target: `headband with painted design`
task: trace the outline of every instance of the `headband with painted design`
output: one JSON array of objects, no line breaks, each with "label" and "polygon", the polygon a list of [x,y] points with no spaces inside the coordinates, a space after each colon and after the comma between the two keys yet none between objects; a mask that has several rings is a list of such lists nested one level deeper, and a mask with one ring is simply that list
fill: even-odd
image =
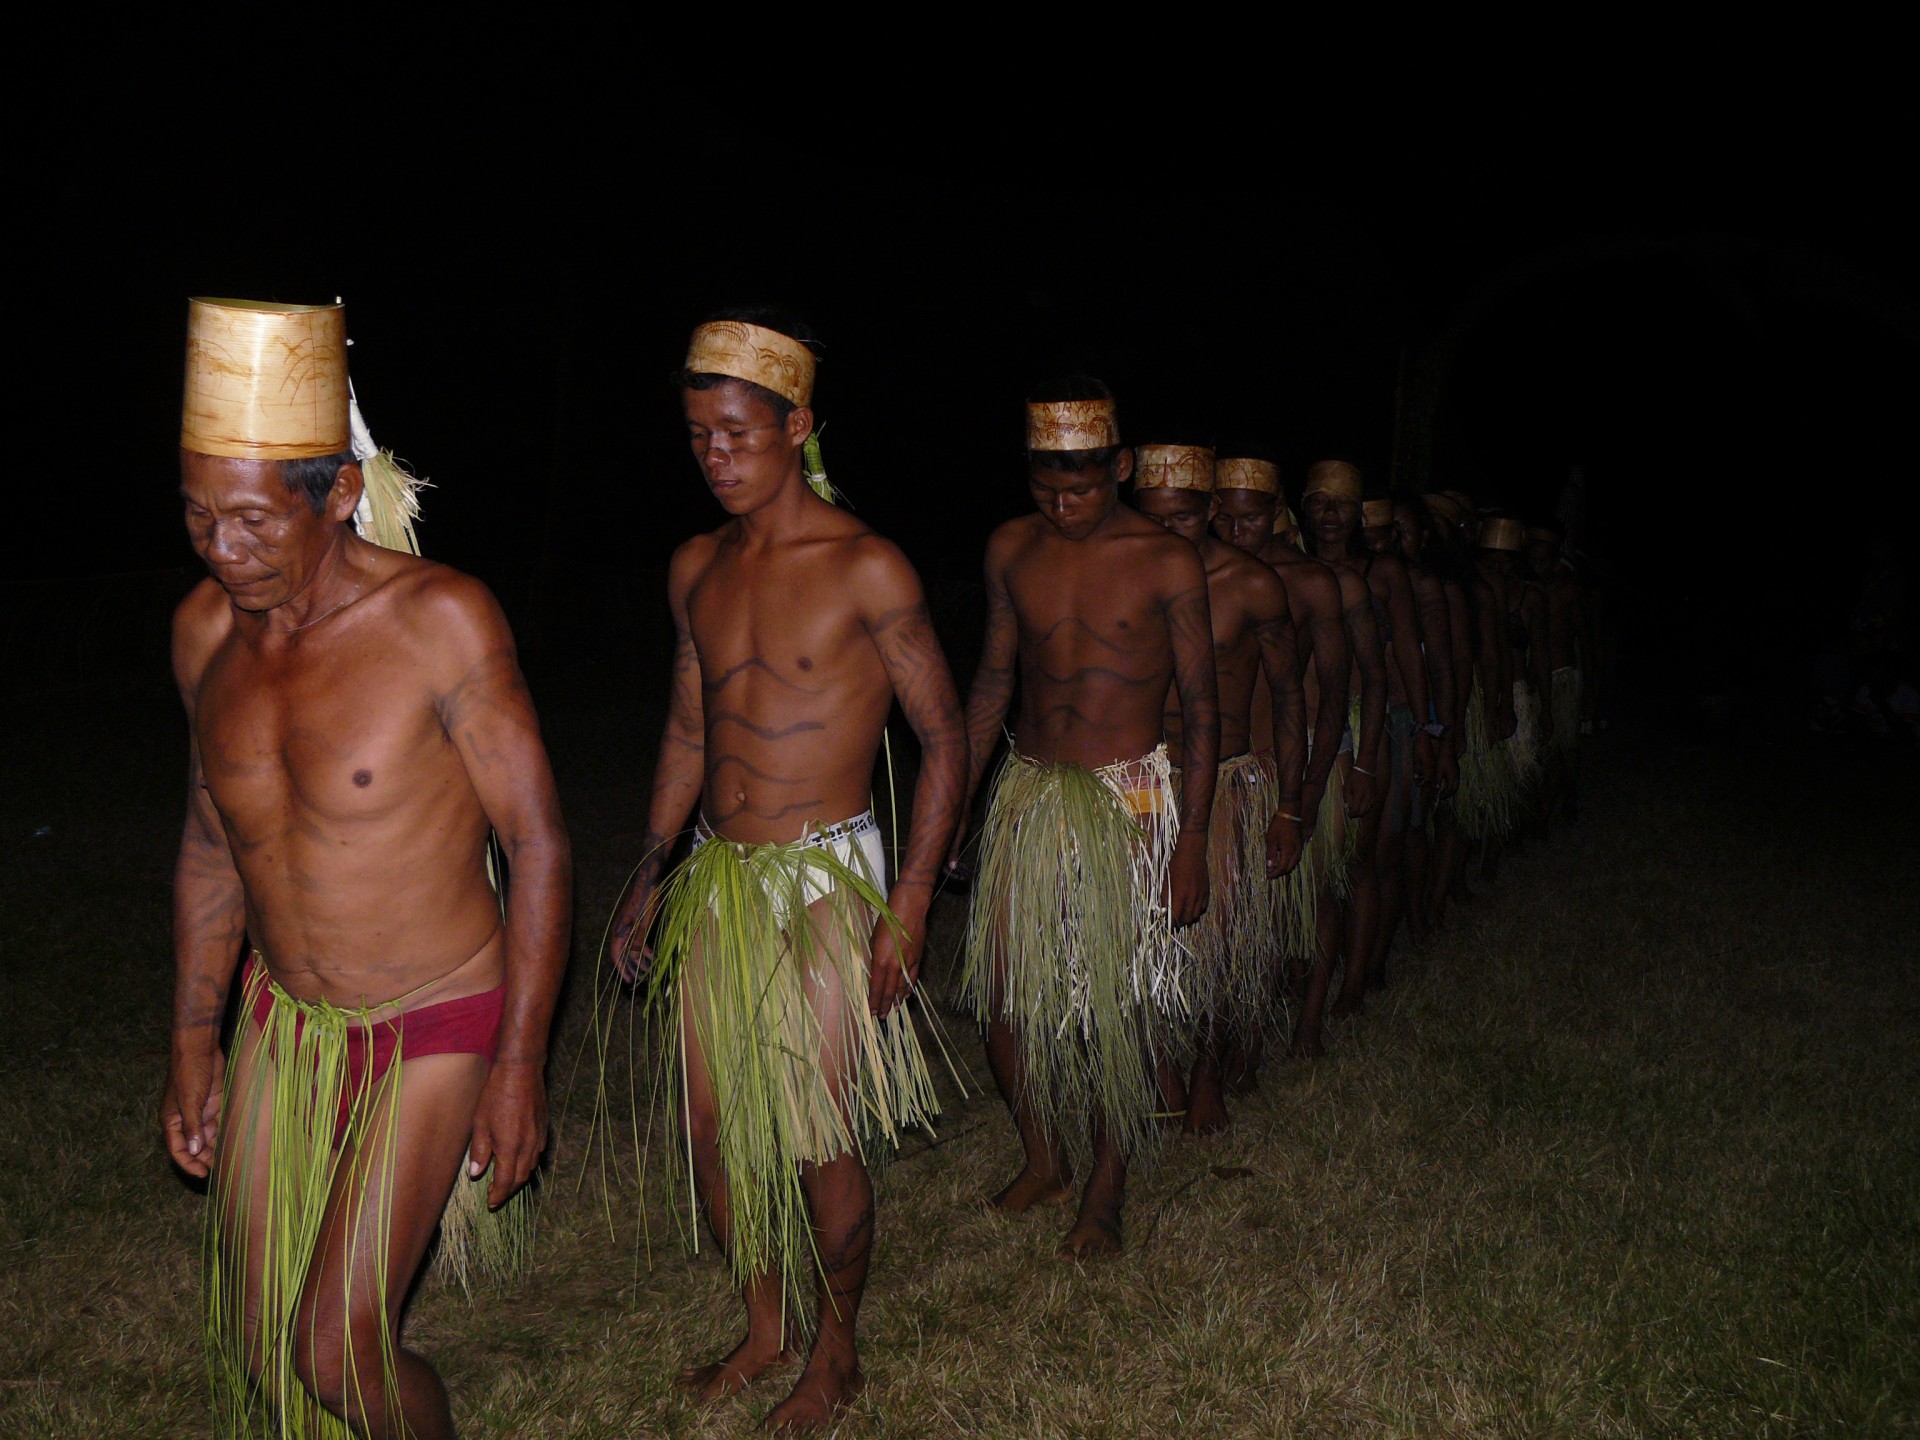
[{"label": "headband with painted design", "polygon": [[1344,461],[1331,460],[1318,462],[1309,469],[1302,492],[1302,498],[1316,492],[1330,493],[1338,499],[1351,501],[1359,505],[1363,500],[1363,479],[1358,468]]},{"label": "headband with painted design", "polygon": [[810,405],[817,363],[812,352],[801,342],[774,330],[744,322],[723,320],[704,323],[694,330],[684,364],[686,371],[697,374],[717,374],[751,382],[779,395],[797,407]]},{"label": "headband with painted design", "polygon": [[1280,485],[1277,465],[1267,460],[1244,457],[1228,457],[1218,461],[1215,468],[1215,490],[1238,489],[1255,491],[1279,497]]},{"label": "headband with painted design", "polygon": [[1391,525],[1393,521],[1393,502],[1389,497],[1364,500],[1362,506],[1362,527],[1374,527]]},{"label": "headband with painted design", "polygon": [[1479,548],[1509,551],[1519,551],[1525,547],[1526,539],[1525,527],[1519,519],[1511,517],[1488,517],[1480,526],[1477,543]]},{"label": "headband with painted design", "polygon": [[347,346],[343,305],[293,305],[242,300],[193,298],[189,303],[180,446],[205,455],[260,460],[296,460],[344,453],[350,446]]},{"label": "headband with painted design", "polygon": [[1108,399],[1028,402],[1026,439],[1028,451],[1063,452],[1102,450],[1120,444],[1115,401]]},{"label": "headband with painted design", "polygon": [[1211,449],[1199,446],[1150,444],[1136,447],[1133,478],[1137,489],[1169,489],[1210,492],[1214,489],[1214,454]]},{"label": "headband with painted design", "polygon": [[1429,514],[1444,523],[1457,525],[1462,522],[1463,512],[1458,502],[1447,493],[1437,492],[1424,495],[1422,499]]}]

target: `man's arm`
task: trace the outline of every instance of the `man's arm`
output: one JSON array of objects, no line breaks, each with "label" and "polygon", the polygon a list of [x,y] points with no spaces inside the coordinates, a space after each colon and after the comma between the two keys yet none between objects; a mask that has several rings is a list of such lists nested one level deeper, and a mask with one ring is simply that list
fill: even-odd
[{"label": "man's arm", "polygon": [[1448,723],[1452,728],[1449,738],[1456,767],[1465,750],[1469,703],[1475,670],[1475,651],[1471,616],[1464,589],[1450,582],[1443,586],[1447,600],[1449,630],[1452,648],[1451,652],[1454,702]]},{"label": "man's arm", "polygon": [[1263,585],[1252,587],[1249,606],[1272,701],[1275,760],[1279,782],[1279,813],[1267,831],[1267,868],[1270,879],[1289,873],[1298,863],[1302,842],[1304,814],[1301,807],[1305,746],[1304,689],[1300,680],[1297,642],[1284,588],[1277,577],[1268,571]]},{"label": "man's arm", "polygon": [[957,809],[957,821],[948,859],[949,868],[957,867],[967,834],[966,816],[979,787],[1012,698],[1018,652],[1018,622],[1006,585],[1006,545],[997,534],[989,543],[985,565],[986,625],[981,656],[971,685],[965,711],[965,733],[968,750],[967,780]]},{"label": "man's arm", "polygon": [[1381,580],[1391,621],[1393,656],[1416,726],[1413,750],[1417,779],[1424,782],[1435,777],[1433,738],[1425,731],[1432,696],[1420,647],[1420,614],[1406,565],[1399,557],[1389,555],[1376,558],[1368,572]]},{"label": "man's arm", "polygon": [[[1431,574],[1423,573],[1413,577],[1425,668],[1431,694],[1433,722],[1445,727],[1434,745],[1436,771],[1439,793],[1450,793],[1457,787],[1458,775],[1454,732],[1456,702],[1450,610],[1443,584]],[[1416,725],[1429,724],[1426,711],[1415,712]]]},{"label": "man's arm", "polygon": [[1347,790],[1348,814],[1356,816],[1368,814],[1385,786],[1376,780],[1373,767],[1361,762],[1376,756],[1386,710],[1386,677],[1384,651],[1373,616],[1370,593],[1366,582],[1344,567],[1334,567],[1341,587],[1343,622],[1361,684],[1361,710],[1360,733],[1355,738],[1354,759]]},{"label": "man's arm", "polygon": [[1497,740],[1511,736],[1515,724],[1512,707],[1510,650],[1504,635],[1505,616],[1501,613],[1499,591],[1483,579],[1476,582],[1474,595],[1480,634],[1479,668],[1483,691],[1483,701],[1490,738]]},{"label": "man's arm", "polygon": [[1528,634],[1528,678],[1539,701],[1539,734],[1543,742],[1553,737],[1553,722],[1551,700],[1551,639],[1548,603],[1543,588],[1529,583],[1523,595],[1522,614]]},{"label": "man's arm", "polygon": [[434,651],[444,663],[435,705],[507,861],[505,992],[496,1056],[476,1106],[470,1149],[470,1174],[477,1177],[495,1163],[488,1203],[500,1205],[529,1178],[546,1143],[547,1115],[544,1069],[554,1006],[567,960],[571,910],[571,849],[538,722],[504,615],[480,583],[460,577],[440,580],[423,616],[435,625]]},{"label": "man's arm", "polygon": [[920,743],[921,759],[906,850],[889,896],[889,907],[906,932],[904,941],[884,919],[873,931],[869,1002],[875,1014],[885,1016],[918,978],[933,886],[956,827],[969,772],[967,735],[956,689],[933,628],[918,577],[904,557],[889,544],[863,578],[860,594],[863,618],[902,710]]},{"label": "man's arm", "polygon": [[176,975],[170,1046],[170,1069],[160,1117],[169,1152],[179,1168],[196,1177],[207,1177],[219,1126],[223,1061],[218,1040],[245,927],[244,892],[223,826],[203,783],[192,704],[189,700],[190,760],[186,815],[175,869],[173,929]]},{"label": "man's arm", "polygon": [[699,799],[705,779],[704,709],[698,653],[691,633],[686,602],[692,567],[685,547],[675,555],[669,574],[669,605],[675,630],[675,649],[671,664],[667,715],[658,749],[640,861],[614,917],[609,943],[610,957],[620,975],[630,982],[636,980],[648,964],[647,938],[654,917],[652,910],[666,859]]},{"label": "man's arm", "polygon": [[1339,748],[1338,738],[1347,725],[1352,656],[1342,616],[1339,582],[1329,568],[1322,566],[1301,589],[1308,600],[1308,631],[1319,696],[1313,731],[1316,736],[1302,797],[1307,833],[1311,833]]},{"label": "man's arm", "polygon": [[1175,926],[1189,925],[1203,916],[1208,903],[1207,836],[1217,772],[1219,743],[1218,686],[1205,568],[1195,547],[1179,541],[1166,560],[1167,591],[1162,605],[1173,653],[1175,683],[1180,698],[1183,754],[1180,827],[1169,875],[1169,901]]}]

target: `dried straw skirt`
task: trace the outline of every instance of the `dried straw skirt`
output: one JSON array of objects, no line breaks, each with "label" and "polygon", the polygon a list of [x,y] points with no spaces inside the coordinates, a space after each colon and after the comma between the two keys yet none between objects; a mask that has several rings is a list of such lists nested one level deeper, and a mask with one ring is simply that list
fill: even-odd
[{"label": "dried straw skirt", "polygon": [[1185,950],[1173,929],[1165,886],[1179,822],[1164,745],[1145,757],[1096,769],[1037,761],[1012,753],[1000,769],[983,832],[960,984],[960,997],[979,1019],[1007,1021],[1019,1037],[1025,1084],[1017,1102],[1062,1140],[1077,1165],[1087,1163],[1095,1124],[1132,1154],[1151,1145],[1161,1104],[1149,1056],[1177,1049],[1192,1014]]},{"label": "dried straw skirt", "polygon": [[[1277,963],[1284,955],[1301,953],[1298,910],[1280,905],[1278,884],[1266,875],[1266,834],[1278,810],[1279,777],[1271,753],[1240,755],[1219,763],[1210,821],[1208,846],[1209,904],[1206,914],[1180,937],[1192,953],[1193,977],[1190,988],[1196,1020],[1216,1033],[1241,1033],[1266,1026],[1274,1020]],[[1174,770],[1174,784],[1179,793],[1180,771]]]}]

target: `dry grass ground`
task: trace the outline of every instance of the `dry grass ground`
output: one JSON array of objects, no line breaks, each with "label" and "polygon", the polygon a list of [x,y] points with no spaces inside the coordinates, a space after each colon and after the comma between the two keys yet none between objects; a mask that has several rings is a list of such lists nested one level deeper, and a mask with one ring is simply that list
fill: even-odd
[{"label": "dry grass ground", "polygon": [[[870,1389],[839,1432],[848,1436],[1891,1436],[1920,1430],[1920,945],[1912,766],[1873,783],[1861,765],[1783,750],[1695,751],[1623,734],[1590,757],[1587,817],[1549,849],[1524,855],[1359,1022],[1334,1031],[1328,1061],[1274,1070],[1222,1139],[1177,1145],[1133,1189],[1125,1256],[1084,1270],[1052,1258],[1062,1217],[998,1218],[976,1206],[1013,1166],[1013,1136],[968,1026],[949,1023],[976,1095],[952,1104],[937,1146],[907,1153],[883,1179],[880,1247],[864,1320]],[[9,1042],[0,1053],[0,1114],[10,1162],[0,1183],[0,1436],[176,1437],[204,1432],[195,1285],[202,1199],[168,1170],[154,1129],[169,985],[166,894],[183,738],[164,703],[51,722],[16,716],[8,783],[0,789],[0,926]],[[414,1303],[409,1336],[444,1368],[467,1436],[749,1435],[777,1390],[699,1412],[670,1386],[679,1363],[726,1347],[738,1324],[718,1261],[680,1246],[663,1179],[615,1187],[611,1222],[595,1185],[580,1186],[586,1089],[561,1104],[537,1273],[520,1293],[467,1298],[429,1281]],[[556,1066],[560,1083],[584,1036],[590,952],[631,852],[652,733],[586,707],[550,706],[549,724],[579,848],[581,937]],[[936,945],[951,952],[960,914],[944,901]]]}]

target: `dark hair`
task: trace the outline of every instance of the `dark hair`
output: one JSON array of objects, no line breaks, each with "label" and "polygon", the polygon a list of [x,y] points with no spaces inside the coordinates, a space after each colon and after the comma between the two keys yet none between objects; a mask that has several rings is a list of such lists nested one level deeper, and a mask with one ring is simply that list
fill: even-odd
[{"label": "dark hair", "polygon": [[[1114,400],[1113,392],[1102,380],[1083,373],[1070,373],[1049,380],[1035,387],[1028,395],[1029,404]],[[1045,469],[1077,474],[1090,469],[1112,469],[1113,463],[1126,445],[1118,444],[1097,449],[1072,451],[1051,451],[1029,450],[1029,463]]]},{"label": "dark hair", "polygon": [[[808,326],[796,316],[778,307],[754,304],[725,307],[703,317],[699,324],[726,322],[742,323],[777,332],[799,342],[818,358],[823,347]],[[797,406],[784,396],[750,380],[708,372],[693,372],[683,366],[674,372],[672,383],[676,390],[710,391],[729,383],[738,384],[772,411],[778,424],[783,424]]]},{"label": "dark hair", "polygon": [[281,461],[281,477],[289,492],[304,497],[315,515],[323,514],[327,499],[341,468],[359,462],[351,449],[331,455]]}]

